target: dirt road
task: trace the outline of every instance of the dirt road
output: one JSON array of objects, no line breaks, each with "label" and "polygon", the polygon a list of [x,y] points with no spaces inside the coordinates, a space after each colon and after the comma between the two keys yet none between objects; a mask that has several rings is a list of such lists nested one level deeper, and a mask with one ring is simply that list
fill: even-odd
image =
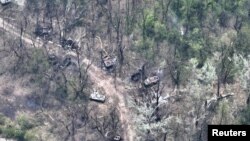
[{"label": "dirt road", "polygon": [[[122,124],[124,131],[123,141],[133,141],[135,136],[135,133],[130,119],[131,119],[129,110],[127,106],[126,105],[126,101],[127,91],[123,85],[118,85],[115,89],[114,80],[111,76],[105,75],[105,73],[101,69],[96,66],[92,64],[89,69],[88,73],[90,77],[90,79],[95,83],[93,84],[97,86],[103,88],[105,92],[108,97],[117,97],[119,102],[117,106],[120,113],[120,120]],[[19,30],[10,24],[5,21],[1,18],[0,19],[0,28],[2,28],[6,31],[20,38],[20,34],[16,31],[20,31]],[[41,47],[43,46],[43,42],[38,40],[32,40],[31,36],[24,34],[23,38],[22,36],[23,41],[24,41],[29,44],[33,44],[37,47]],[[58,53],[61,48],[57,45],[54,43],[50,43],[55,45],[53,53]],[[86,64],[90,62],[90,60],[86,58],[82,58],[82,63]],[[122,82],[119,78],[116,82]],[[70,52],[70,54],[74,54],[77,55],[73,52]]]}]

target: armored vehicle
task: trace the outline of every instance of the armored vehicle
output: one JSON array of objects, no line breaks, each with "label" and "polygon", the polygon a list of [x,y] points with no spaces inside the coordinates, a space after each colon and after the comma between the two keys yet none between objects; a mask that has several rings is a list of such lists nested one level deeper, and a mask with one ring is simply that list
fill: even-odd
[{"label": "armored vehicle", "polygon": [[91,92],[90,99],[91,100],[104,103],[106,98],[105,95],[103,95],[96,91],[95,90],[92,94]]},{"label": "armored vehicle", "polygon": [[147,86],[151,86],[157,84],[159,81],[159,77],[157,76],[151,76],[153,77],[149,77],[144,81],[144,85]]},{"label": "armored vehicle", "polygon": [[37,27],[35,30],[35,34],[38,36],[47,36],[51,33],[52,29],[49,27]]},{"label": "armored vehicle", "polygon": [[110,69],[114,67],[116,63],[116,58],[112,58],[108,56],[107,56],[103,58],[104,66],[108,69]]},{"label": "armored vehicle", "polygon": [[63,48],[67,50],[68,49],[77,49],[78,47],[76,43],[76,42],[69,38],[69,39],[62,38],[60,41],[60,45],[61,44]]}]

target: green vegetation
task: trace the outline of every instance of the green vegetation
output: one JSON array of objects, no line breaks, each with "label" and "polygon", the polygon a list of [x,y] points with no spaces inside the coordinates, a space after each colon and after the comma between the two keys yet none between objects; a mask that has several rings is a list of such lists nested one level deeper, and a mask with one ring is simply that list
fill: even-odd
[{"label": "green vegetation", "polygon": [[0,126],[0,132],[2,136],[6,138],[17,139],[19,141],[35,141],[36,139],[36,138],[35,134],[31,132],[31,129],[35,127],[34,123],[32,123],[32,120],[24,116],[22,116],[18,117],[17,123],[12,121],[3,115],[1,115],[1,120],[2,122]]},{"label": "green vegetation", "polygon": [[250,125],[250,105],[249,104],[246,108],[246,109],[243,110],[241,115],[242,117],[240,122],[242,123],[240,124]]},{"label": "green vegetation", "polygon": [[[106,0],[43,0],[39,1],[27,0],[23,9],[14,8],[10,5],[3,10],[0,17],[3,21],[0,25],[5,24],[6,29],[1,36],[0,48],[1,70],[0,80],[7,85],[0,88],[5,94],[0,95],[1,110],[12,116],[18,115],[20,109],[27,113],[35,111],[34,117],[21,116],[11,120],[0,114],[0,135],[7,138],[14,138],[21,141],[37,141],[37,126],[45,126],[42,130],[41,140],[84,140],[111,140],[116,133],[122,136],[127,129],[120,129],[120,124],[127,123],[126,118],[130,121],[135,121],[132,125],[138,138],[133,140],[164,140],[199,141],[204,140],[205,124],[232,124],[238,121],[243,124],[250,124],[250,108],[246,98],[250,92],[250,0],[244,0]],[[97,90],[108,98],[103,104],[89,101],[90,93]],[[40,112],[41,120],[47,125],[39,125],[35,119]],[[149,86],[144,85],[151,77],[158,81]],[[104,113],[117,106],[121,106],[114,113],[106,114]],[[33,34],[38,24],[41,29],[41,34]],[[130,112],[132,116],[128,118],[125,114]],[[14,110],[9,111],[7,104]],[[127,106],[126,102],[131,106],[132,111]],[[13,17],[12,21],[7,17]],[[130,77],[132,81],[127,81]]]}]

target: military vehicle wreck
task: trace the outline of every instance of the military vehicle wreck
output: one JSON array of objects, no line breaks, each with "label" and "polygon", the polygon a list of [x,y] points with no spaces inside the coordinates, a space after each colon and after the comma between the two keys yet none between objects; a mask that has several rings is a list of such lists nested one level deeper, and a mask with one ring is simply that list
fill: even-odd
[{"label": "military vehicle wreck", "polygon": [[144,64],[138,69],[137,70],[137,71],[132,74],[130,78],[130,80],[134,82],[138,82],[140,80],[144,78],[145,74],[145,64]]},{"label": "military vehicle wreck", "polygon": [[116,58],[113,58],[109,56],[105,56],[103,59],[103,61],[105,68],[109,70],[114,68],[114,67],[116,64]]},{"label": "military vehicle wreck", "polygon": [[113,53],[114,49],[113,49],[112,53],[109,53],[103,48],[101,39],[100,37],[96,37],[99,39],[101,46],[100,45],[101,49],[101,56],[102,64],[104,65],[105,69],[109,71],[110,72],[112,72],[115,68],[117,60],[117,58],[115,57],[111,57]]},{"label": "military vehicle wreck", "polygon": [[93,91],[95,92],[91,93],[89,99],[90,97],[90,101],[91,100],[98,102],[104,103],[106,98],[105,95],[100,94],[98,91]]},{"label": "military vehicle wreck", "polygon": [[44,25],[46,24],[42,25],[37,25],[35,29],[34,34],[39,37],[41,37],[45,39],[50,39],[50,35],[52,34],[52,27],[48,25]]},{"label": "military vehicle wreck", "polygon": [[132,74],[130,79],[135,82],[138,82],[141,78],[141,70],[138,70],[138,71]]},{"label": "military vehicle wreck", "polygon": [[144,86],[149,87],[154,85],[158,83],[160,79],[159,78],[158,76],[150,76],[152,77],[148,77],[148,78],[144,80]]},{"label": "military vehicle wreck", "polygon": [[61,59],[56,56],[57,55],[52,54],[48,56],[48,60],[49,64],[53,66],[54,70],[57,71],[60,69],[64,69],[73,63],[72,62],[72,61],[70,57],[66,57],[63,61],[59,60]]},{"label": "military vehicle wreck", "polygon": [[70,38],[68,39],[62,38],[60,41],[60,43],[65,50],[71,49],[72,50],[79,48],[78,47],[77,43]]}]

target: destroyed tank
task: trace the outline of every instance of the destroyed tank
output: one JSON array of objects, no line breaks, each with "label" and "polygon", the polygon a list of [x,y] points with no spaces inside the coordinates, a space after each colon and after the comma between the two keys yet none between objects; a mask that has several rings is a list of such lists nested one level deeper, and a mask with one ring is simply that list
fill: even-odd
[{"label": "destroyed tank", "polygon": [[130,80],[134,81],[132,82],[138,82],[141,78],[142,80],[143,70],[142,69],[138,69],[137,72],[133,73],[130,78]]},{"label": "destroyed tank", "polygon": [[159,77],[157,76],[153,76],[151,77],[147,77],[149,78],[145,79],[144,84],[146,86],[151,86],[157,84],[159,81]]},{"label": "destroyed tank", "polygon": [[92,94],[91,92],[90,99],[91,100],[99,102],[105,102],[106,97],[104,96],[106,95],[103,95],[96,91],[95,90]]},{"label": "destroyed tank", "polygon": [[50,27],[46,27],[38,26],[37,28],[36,26],[35,33],[36,35],[41,37],[44,36],[49,36],[47,35],[51,34],[52,28]]},{"label": "destroyed tank", "polygon": [[78,47],[77,43],[70,38],[68,39],[62,38],[60,41],[60,43],[65,50],[69,49],[74,50],[72,49],[77,49]]},{"label": "destroyed tank", "polygon": [[107,69],[111,68],[115,65],[116,61],[116,58],[112,58],[107,56],[103,58],[104,65]]}]

